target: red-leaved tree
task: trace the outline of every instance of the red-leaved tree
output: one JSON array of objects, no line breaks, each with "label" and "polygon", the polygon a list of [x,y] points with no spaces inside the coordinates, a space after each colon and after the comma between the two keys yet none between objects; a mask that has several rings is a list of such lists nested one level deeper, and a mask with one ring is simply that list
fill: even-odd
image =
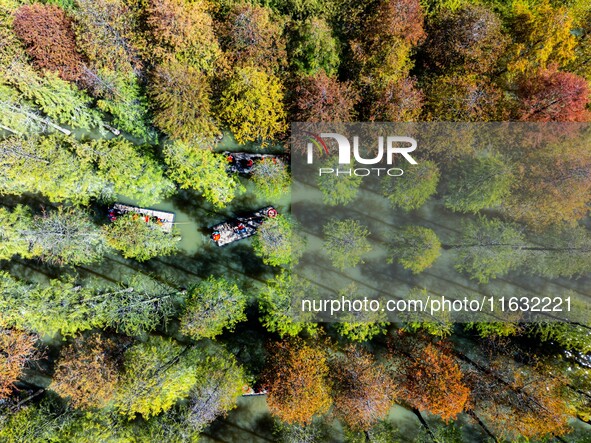
[{"label": "red-leaved tree", "polygon": [[312,122],[347,122],[351,121],[354,115],[354,107],[358,100],[358,95],[349,83],[339,82],[336,78],[327,76],[324,71],[319,71],[316,75],[301,78],[297,83],[294,89],[293,111],[292,116],[293,121]]},{"label": "red-leaved tree", "polygon": [[72,29],[72,21],[60,7],[53,5],[46,5],[38,3],[23,6],[16,11],[13,24],[16,35],[24,42],[27,53],[33,60],[36,67],[41,70],[46,70],[57,72],[62,79],[69,81],[78,81],[83,73],[83,60],[76,48],[75,35]]},{"label": "red-leaved tree", "polygon": [[393,405],[398,395],[398,389],[395,383],[389,375],[384,365],[376,361],[375,357],[366,351],[358,347],[350,346],[343,355],[333,359],[331,375],[334,381],[334,394],[335,412],[354,430],[368,430],[378,421],[384,418]]},{"label": "red-leaved tree", "polygon": [[588,121],[590,115],[586,107],[589,102],[590,94],[589,85],[586,79],[573,73],[559,71],[554,68],[541,71],[537,75],[527,78],[521,82],[519,90],[520,102],[520,112],[519,119],[525,121],[533,121],[546,122],[550,121],[569,122],[581,122]]}]

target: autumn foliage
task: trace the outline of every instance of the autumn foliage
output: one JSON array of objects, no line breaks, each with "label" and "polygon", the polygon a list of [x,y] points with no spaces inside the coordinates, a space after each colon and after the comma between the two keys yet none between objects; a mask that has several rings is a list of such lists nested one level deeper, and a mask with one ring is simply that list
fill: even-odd
[{"label": "autumn foliage", "polygon": [[229,57],[234,63],[242,66],[249,65],[272,70],[285,64],[285,43],[283,39],[281,21],[274,17],[270,9],[262,6],[241,3],[236,5],[230,12],[222,32],[222,42],[226,49]]},{"label": "autumn foliage", "polygon": [[520,177],[506,203],[506,208],[512,217],[523,221],[534,228],[539,230],[550,225],[564,222],[571,223],[583,217],[588,211],[588,203],[591,198],[591,153],[586,146],[589,137],[584,137],[574,140],[565,137],[558,142],[550,143],[543,149],[532,149],[523,153],[518,166]]},{"label": "autumn foliage", "polygon": [[74,342],[63,349],[57,363],[53,382],[50,387],[63,398],[68,398],[74,407],[102,407],[112,399],[118,379],[118,362],[116,357],[117,351],[113,341],[103,338],[97,333],[86,338],[82,337],[77,338]]},{"label": "autumn foliage", "polygon": [[402,122],[418,121],[421,113],[425,97],[423,92],[417,85],[416,79],[410,77],[406,77],[400,80],[391,80],[387,82],[382,86],[373,88],[370,95],[372,99],[368,111],[368,117],[369,121]]},{"label": "autumn foliage", "polygon": [[416,45],[425,37],[424,22],[424,12],[419,0],[381,0],[368,22],[368,26],[364,31],[367,41],[373,44],[381,44],[386,43],[382,40],[393,39],[403,39],[407,44]]},{"label": "autumn foliage", "polygon": [[399,388],[390,376],[384,365],[376,361],[376,357],[359,347],[351,346],[344,350],[343,354],[333,359],[331,363],[331,378],[333,379],[335,412],[340,417],[353,429],[360,430],[368,430],[379,420],[384,418],[398,397]]},{"label": "autumn foliage", "polygon": [[34,335],[19,331],[5,329],[0,331],[0,400],[9,396],[12,392],[14,388],[14,384],[18,379],[23,369],[28,361],[35,359],[37,354],[35,344],[38,338]]},{"label": "autumn foliage", "polygon": [[75,36],[72,26],[72,21],[59,6],[35,3],[23,6],[16,11],[14,19],[14,30],[16,34],[24,43],[28,54],[33,60],[37,68],[42,71],[47,70],[58,73],[61,78],[68,81],[77,81],[82,77],[84,62],[76,47]]},{"label": "autumn foliage", "polygon": [[267,370],[264,377],[265,385],[268,390],[267,403],[272,414],[288,423],[298,423],[304,425],[310,423],[313,417],[327,412],[331,404],[329,385],[327,379],[329,370],[325,353],[319,348],[305,343],[298,339],[291,341],[285,341],[277,343],[272,346]]},{"label": "autumn foliage", "polygon": [[503,104],[504,95],[502,90],[487,78],[473,74],[465,75],[447,75],[436,78],[426,89],[427,98],[425,108],[427,112],[427,120],[443,121],[472,122],[502,121],[507,118],[508,114]]},{"label": "autumn foliage", "polygon": [[324,71],[320,71],[315,75],[301,78],[297,83],[294,89],[294,95],[293,114],[294,121],[307,122],[348,122],[352,120],[354,115],[354,106],[359,101],[359,96],[349,83],[339,82],[339,80],[333,77],[329,77]]},{"label": "autumn foliage", "polygon": [[211,138],[217,132],[211,115],[211,105],[209,97],[211,90],[209,82],[205,75],[196,68],[176,61],[171,60],[156,67],[153,72],[152,83],[149,93],[154,103],[154,124],[167,134],[176,139],[192,141]]},{"label": "autumn foliage", "polygon": [[563,435],[569,431],[568,420],[568,408],[563,398],[564,380],[559,376],[554,376],[548,368],[534,364],[527,367],[507,358],[499,357],[492,362],[489,370],[472,370],[468,375],[468,382],[472,388],[469,406],[477,417],[486,422],[487,427],[497,435],[512,441],[520,436],[530,439],[535,439],[550,434],[557,436]]},{"label": "autumn foliage", "polygon": [[591,93],[587,80],[573,73],[559,71],[555,68],[541,71],[535,75],[526,78],[521,82],[519,90],[520,102],[520,112],[519,119],[525,121],[547,122],[551,121],[564,122],[584,122],[589,120],[589,112],[586,107]]},{"label": "autumn foliage", "polygon": [[213,19],[209,14],[209,4],[205,1],[165,0],[150,0],[146,6],[147,17],[146,22],[151,40],[156,44],[146,47],[147,54],[151,59],[165,61],[169,58],[174,58],[206,71],[211,71],[214,64],[221,55],[221,51],[215,35]]},{"label": "autumn foliage", "polygon": [[402,385],[402,397],[412,406],[422,411],[426,411],[439,416],[445,421],[455,419],[459,413],[463,412],[466,403],[471,392],[463,380],[463,374],[457,362],[449,351],[449,349],[429,343],[421,349],[417,349],[410,355],[404,357],[403,364],[404,383]]},{"label": "autumn foliage", "polygon": [[507,45],[507,37],[502,34],[502,24],[500,18],[492,11],[482,6],[475,6],[469,5],[455,11],[445,10],[441,14],[437,15],[430,25],[428,31],[429,37],[425,45],[426,59],[430,67],[437,70],[441,70],[450,68],[463,69],[471,72],[486,73],[491,71]]}]

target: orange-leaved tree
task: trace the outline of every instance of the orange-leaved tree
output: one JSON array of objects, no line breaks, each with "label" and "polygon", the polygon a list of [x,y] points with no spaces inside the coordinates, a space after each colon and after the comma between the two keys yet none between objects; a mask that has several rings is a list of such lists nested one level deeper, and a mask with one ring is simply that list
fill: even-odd
[{"label": "orange-leaved tree", "polygon": [[471,414],[485,424],[489,432],[500,438],[513,441],[519,437],[530,439],[538,439],[548,435],[559,436],[569,432],[569,410],[564,397],[565,382],[561,376],[550,369],[533,362],[521,363],[508,356],[494,358],[486,367],[473,367],[467,375],[472,391],[469,403]]},{"label": "orange-leaved tree", "polygon": [[0,329],[0,399],[8,397],[11,393],[16,382],[27,362],[37,357],[38,355],[35,345],[38,338],[37,336],[20,331],[14,330]]},{"label": "orange-leaved tree", "polygon": [[325,352],[317,346],[305,343],[300,339],[279,342],[271,345],[270,363],[265,372],[264,377],[265,386],[268,391],[267,402],[271,413],[283,421],[291,424],[296,423],[303,425],[309,424],[315,415],[320,415],[326,413],[331,405],[330,388],[327,379],[329,369]]},{"label": "orange-leaved tree", "polygon": [[449,350],[445,345],[429,343],[423,346],[416,346],[409,355],[402,355],[400,359],[404,382],[401,386],[402,397],[413,407],[421,411],[426,411],[439,416],[445,421],[455,419],[464,409],[470,394],[470,390],[463,381],[463,374],[459,365]]}]

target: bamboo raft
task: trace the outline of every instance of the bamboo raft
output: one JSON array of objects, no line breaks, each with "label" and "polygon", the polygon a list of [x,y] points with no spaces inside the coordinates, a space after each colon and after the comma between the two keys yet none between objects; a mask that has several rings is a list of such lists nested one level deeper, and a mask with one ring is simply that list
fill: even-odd
[{"label": "bamboo raft", "polygon": [[137,213],[143,218],[146,223],[155,223],[159,225],[163,231],[168,232],[172,231],[174,223],[174,213],[143,208],[117,203],[109,210],[109,220],[114,221],[119,216],[131,212]]},{"label": "bamboo raft", "polygon": [[216,225],[212,227],[211,239],[220,247],[254,235],[265,219],[277,216],[277,210],[271,206],[267,206],[256,211],[246,216],[240,216]]},{"label": "bamboo raft", "polygon": [[289,157],[286,155],[260,154],[247,153],[243,152],[229,152],[227,151],[223,153],[226,155],[229,165],[227,170],[231,173],[238,173],[247,175],[251,173],[256,163],[268,159],[274,161],[279,160],[285,162],[289,162]]}]

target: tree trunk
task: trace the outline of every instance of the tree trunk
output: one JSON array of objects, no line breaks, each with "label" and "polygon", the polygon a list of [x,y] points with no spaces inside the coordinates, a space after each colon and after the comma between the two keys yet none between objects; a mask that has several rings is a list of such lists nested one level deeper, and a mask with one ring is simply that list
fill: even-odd
[{"label": "tree trunk", "polygon": [[467,411],[468,415],[473,418],[488,436],[490,437],[497,443],[499,442],[498,438],[493,434],[477,415],[472,411]]},{"label": "tree trunk", "polygon": [[433,442],[437,442],[437,440],[435,436],[429,426],[425,420],[422,416],[420,412],[417,408],[411,408],[412,411],[418,419],[421,424],[425,429],[432,440]]}]

